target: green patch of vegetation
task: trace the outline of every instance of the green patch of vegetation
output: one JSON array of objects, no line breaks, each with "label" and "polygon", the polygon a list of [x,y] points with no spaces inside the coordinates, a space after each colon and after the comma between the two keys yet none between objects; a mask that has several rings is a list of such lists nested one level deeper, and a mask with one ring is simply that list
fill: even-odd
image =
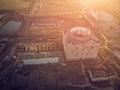
[{"label": "green patch of vegetation", "polygon": [[26,9],[31,5],[32,1],[33,0],[0,0],[0,9],[5,10],[15,10]]}]

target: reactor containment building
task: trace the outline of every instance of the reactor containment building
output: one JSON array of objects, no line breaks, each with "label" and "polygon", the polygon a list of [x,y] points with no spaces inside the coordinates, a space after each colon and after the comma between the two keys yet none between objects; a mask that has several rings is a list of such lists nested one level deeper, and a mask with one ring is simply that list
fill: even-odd
[{"label": "reactor containment building", "polygon": [[100,41],[99,40],[91,30],[87,28],[83,27],[75,27],[69,30],[66,30],[63,34],[63,43],[65,52],[66,58],[68,61],[71,60],[79,60],[92,59],[96,58],[100,45]]}]

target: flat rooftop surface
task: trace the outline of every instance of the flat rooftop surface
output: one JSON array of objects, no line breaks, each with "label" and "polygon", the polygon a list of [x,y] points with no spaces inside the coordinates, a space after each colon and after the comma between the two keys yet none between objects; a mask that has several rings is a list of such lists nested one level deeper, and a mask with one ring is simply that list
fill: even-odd
[{"label": "flat rooftop surface", "polygon": [[93,78],[100,78],[107,77],[107,76],[104,70],[100,70],[98,69],[96,70],[90,70],[93,76]]}]

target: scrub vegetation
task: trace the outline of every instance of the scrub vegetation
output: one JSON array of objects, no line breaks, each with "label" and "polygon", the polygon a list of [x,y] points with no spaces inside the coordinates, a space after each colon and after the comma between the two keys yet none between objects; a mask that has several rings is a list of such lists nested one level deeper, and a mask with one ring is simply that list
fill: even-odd
[{"label": "scrub vegetation", "polygon": [[31,4],[33,0],[0,0],[0,9],[3,10],[16,10],[27,9]]}]

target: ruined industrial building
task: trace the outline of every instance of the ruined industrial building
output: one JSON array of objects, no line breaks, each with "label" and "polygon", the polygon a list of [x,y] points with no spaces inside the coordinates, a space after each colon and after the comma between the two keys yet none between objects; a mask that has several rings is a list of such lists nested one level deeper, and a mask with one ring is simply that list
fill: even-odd
[{"label": "ruined industrial building", "polygon": [[65,53],[67,61],[68,60],[78,60],[83,59],[81,60],[89,59],[93,59],[97,57],[98,51],[100,46],[100,42],[99,41],[91,31],[86,28],[80,27],[76,27],[72,28],[72,29],[65,32],[63,38],[64,36],[64,43],[63,41]]}]

